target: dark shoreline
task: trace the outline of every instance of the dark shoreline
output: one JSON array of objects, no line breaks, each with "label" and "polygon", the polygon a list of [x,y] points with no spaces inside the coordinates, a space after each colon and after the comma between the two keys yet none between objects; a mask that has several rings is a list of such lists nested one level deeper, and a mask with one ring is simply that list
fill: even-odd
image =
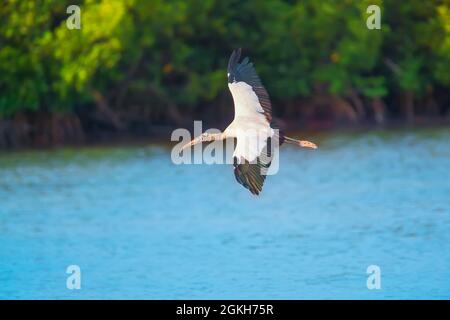
[{"label": "dark shoreline", "polygon": [[[7,147],[0,145],[0,154],[17,151],[50,150],[54,150],[67,147],[73,148],[94,147],[137,146],[149,144],[171,144],[170,136],[173,130],[179,128],[174,126],[161,126],[149,125],[146,133],[142,134],[136,134],[131,131],[98,131],[92,134],[83,133],[83,137],[78,140],[53,143],[26,143]],[[365,123],[349,125],[325,125],[318,123],[313,123],[303,127],[290,125],[286,128],[286,132],[295,137],[303,135],[312,137],[324,134],[328,135],[334,133],[340,134],[345,133],[353,134],[379,130],[386,131],[394,131],[398,130],[443,128],[450,127],[450,118],[420,118],[411,123],[401,120],[388,120],[383,124]],[[211,128],[223,129],[227,126],[204,125],[203,130]]]}]

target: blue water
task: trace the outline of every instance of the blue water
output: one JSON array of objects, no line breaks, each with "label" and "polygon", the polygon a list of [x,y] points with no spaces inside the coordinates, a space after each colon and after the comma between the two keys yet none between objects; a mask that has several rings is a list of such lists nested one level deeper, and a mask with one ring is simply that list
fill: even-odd
[{"label": "blue water", "polygon": [[[50,151],[32,151],[0,154],[0,298],[55,299],[110,298],[268,299],[353,298],[359,299],[426,298],[450,298],[450,129],[399,130],[362,133],[335,133],[310,137],[321,146],[317,151],[301,150],[288,146],[282,146],[280,170],[277,175],[268,177],[260,198],[253,196],[235,181],[231,167],[226,165],[173,165],[170,159],[170,147],[161,145],[125,147],[67,148]],[[66,289],[66,267],[77,264],[81,269],[81,290]],[[366,285],[368,265],[378,265],[381,270],[381,289],[369,290]]]}]

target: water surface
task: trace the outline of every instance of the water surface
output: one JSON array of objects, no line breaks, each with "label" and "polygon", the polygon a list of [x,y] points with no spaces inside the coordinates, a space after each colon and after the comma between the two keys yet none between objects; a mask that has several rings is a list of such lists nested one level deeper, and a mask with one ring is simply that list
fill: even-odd
[{"label": "water surface", "polygon": [[[322,135],[313,139],[321,148],[314,152],[282,146],[279,174],[268,177],[261,197],[255,197],[236,182],[231,167],[226,165],[172,165],[169,147],[158,145],[128,147],[68,148],[51,151],[32,151],[0,154],[0,298],[55,299],[108,298],[207,299],[262,298],[266,299],[341,298],[373,299],[384,298],[450,298],[450,128]],[[82,290],[68,290],[66,268],[74,264],[80,266],[82,275]],[[368,290],[366,269],[370,264],[381,267],[381,290]]]}]

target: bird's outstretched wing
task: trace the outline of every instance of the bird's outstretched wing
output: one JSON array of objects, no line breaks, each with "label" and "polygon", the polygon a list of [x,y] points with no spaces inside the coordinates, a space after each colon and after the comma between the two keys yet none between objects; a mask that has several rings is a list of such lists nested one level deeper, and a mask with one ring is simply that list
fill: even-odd
[{"label": "bird's outstretched wing", "polygon": [[272,110],[269,96],[260,79],[253,65],[246,56],[240,63],[241,49],[237,49],[231,54],[228,65],[228,85],[234,100],[235,110],[235,119],[239,117],[251,118],[254,117],[255,121],[264,119],[265,118],[270,125],[272,122]]},{"label": "bird's outstretched wing", "polygon": [[265,146],[260,154],[255,161],[249,162],[246,158],[238,159],[236,155],[233,160],[234,160],[234,172],[236,180],[253,194],[258,195],[262,190],[263,185],[265,180],[267,171],[271,164],[273,156],[272,147],[273,149],[272,141],[270,137],[268,137]]},{"label": "bird's outstretched wing", "polygon": [[[233,123],[237,142],[234,154],[234,173],[237,181],[246,188],[253,194],[257,195],[261,192],[266,176],[268,170],[271,164],[273,156],[274,141],[278,147],[279,134],[272,129],[278,129],[272,118],[272,109],[269,96],[260,79],[253,65],[246,56],[240,63],[241,48],[233,51],[228,64],[228,85],[234,101],[235,109],[235,117]],[[256,131],[256,136],[251,133],[252,129]],[[244,129],[240,131],[235,129]]]}]

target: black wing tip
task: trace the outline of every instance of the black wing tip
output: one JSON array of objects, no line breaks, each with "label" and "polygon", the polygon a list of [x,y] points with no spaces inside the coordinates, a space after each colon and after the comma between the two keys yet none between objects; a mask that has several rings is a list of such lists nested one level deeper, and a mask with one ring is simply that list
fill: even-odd
[{"label": "black wing tip", "polygon": [[239,48],[234,50],[233,51],[230,57],[228,66],[228,70],[232,70],[238,63],[240,59],[242,50],[243,49]]},{"label": "black wing tip", "polygon": [[254,187],[250,188],[249,189],[253,195],[259,196],[259,195],[262,190],[262,188]]},{"label": "black wing tip", "polygon": [[236,49],[232,52],[236,52],[236,62],[238,62],[241,56],[242,50],[242,48],[237,48],[239,49]]},{"label": "black wing tip", "polygon": [[240,184],[250,191],[252,195],[259,196],[259,195],[262,190],[262,181],[261,185],[260,185],[250,177],[246,176],[241,169],[241,165],[236,163],[236,157],[234,160],[235,164],[234,165],[234,171],[235,177],[238,183]]},{"label": "black wing tip", "polygon": [[252,195],[259,196],[259,195],[262,190],[263,189],[259,189],[251,185],[247,184],[243,184],[244,187],[250,191]]}]

